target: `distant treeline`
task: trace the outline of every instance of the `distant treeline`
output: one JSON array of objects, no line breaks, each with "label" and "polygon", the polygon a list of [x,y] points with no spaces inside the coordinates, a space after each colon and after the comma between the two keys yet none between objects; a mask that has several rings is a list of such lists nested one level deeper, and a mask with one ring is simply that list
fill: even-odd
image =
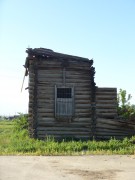
[{"label": "distant treeline", "polygon": [[[20,117],[22,114],[21,113],[17,115],[7,116],[0,116],[0,120],[12,120]],[[22,115],[27,116],[29,114],[24,114]]]}]

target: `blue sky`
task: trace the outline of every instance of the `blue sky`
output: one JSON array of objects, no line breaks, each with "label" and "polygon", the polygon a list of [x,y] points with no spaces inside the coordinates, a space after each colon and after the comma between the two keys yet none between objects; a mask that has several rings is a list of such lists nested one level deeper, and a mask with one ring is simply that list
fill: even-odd
[{"label": "blue sky", "polygon": [[[11,115],[20,112],[27,113],[28,105],[28,91],[24,90],[20,93],[24,70],[23,65],[25,61],[26,55],[25,51],[27,47],[36,48],[40,47],[49,48],[55,51],[68,54],[85,57],[94,59],[94,66],[96,70],[95,79],[96,85],[102,87],[115,87],[124,89],[133,96],[132,101],[135,105],[135,85],[134,81],[135,73],[135,7],[135,0],[55,0],[0,0],[0,115]],[[23,87],[27,87],[27,78]]]}]

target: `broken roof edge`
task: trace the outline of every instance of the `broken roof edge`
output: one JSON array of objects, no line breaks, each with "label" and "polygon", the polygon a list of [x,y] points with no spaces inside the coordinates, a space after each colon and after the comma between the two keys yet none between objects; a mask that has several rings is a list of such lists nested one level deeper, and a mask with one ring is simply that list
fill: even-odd
[{"label": "broken roof edge", "polygon": [[71,55],[61,53],[57,52],[54,52],[53,50],[45,48],[37,48],[31,49],[33,48],[27,48],[26,53],[30,54],[28,55],[33,55],[33,56],[35,55],[44,57],[47,56],[61,58],[69,58],[73,59],[80,60],[88,62],[91,62],[93,65],[93,59],[90,59],[82,57]]}]

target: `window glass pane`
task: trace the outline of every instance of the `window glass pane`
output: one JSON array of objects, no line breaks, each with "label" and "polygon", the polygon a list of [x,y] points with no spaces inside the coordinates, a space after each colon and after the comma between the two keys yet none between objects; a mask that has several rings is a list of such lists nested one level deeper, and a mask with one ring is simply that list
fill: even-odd
[{"label": "window glass pane", "polygon": [[57,98],[72,98],[72,94],[71,96],[72,93],[71,88],[57,88]]}]

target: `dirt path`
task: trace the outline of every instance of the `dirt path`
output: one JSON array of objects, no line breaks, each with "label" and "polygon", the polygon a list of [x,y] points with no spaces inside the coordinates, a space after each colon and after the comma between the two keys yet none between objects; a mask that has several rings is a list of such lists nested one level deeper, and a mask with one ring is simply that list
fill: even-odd
[{"label": "dirt path", "polygon": [[5,156],[0,156],[0,180],[121,180],[119,179],[126,180],[135,180],[135,156],[104,156],[96,155],[94,156],[64,156],[66,157],[60,156]]}]

